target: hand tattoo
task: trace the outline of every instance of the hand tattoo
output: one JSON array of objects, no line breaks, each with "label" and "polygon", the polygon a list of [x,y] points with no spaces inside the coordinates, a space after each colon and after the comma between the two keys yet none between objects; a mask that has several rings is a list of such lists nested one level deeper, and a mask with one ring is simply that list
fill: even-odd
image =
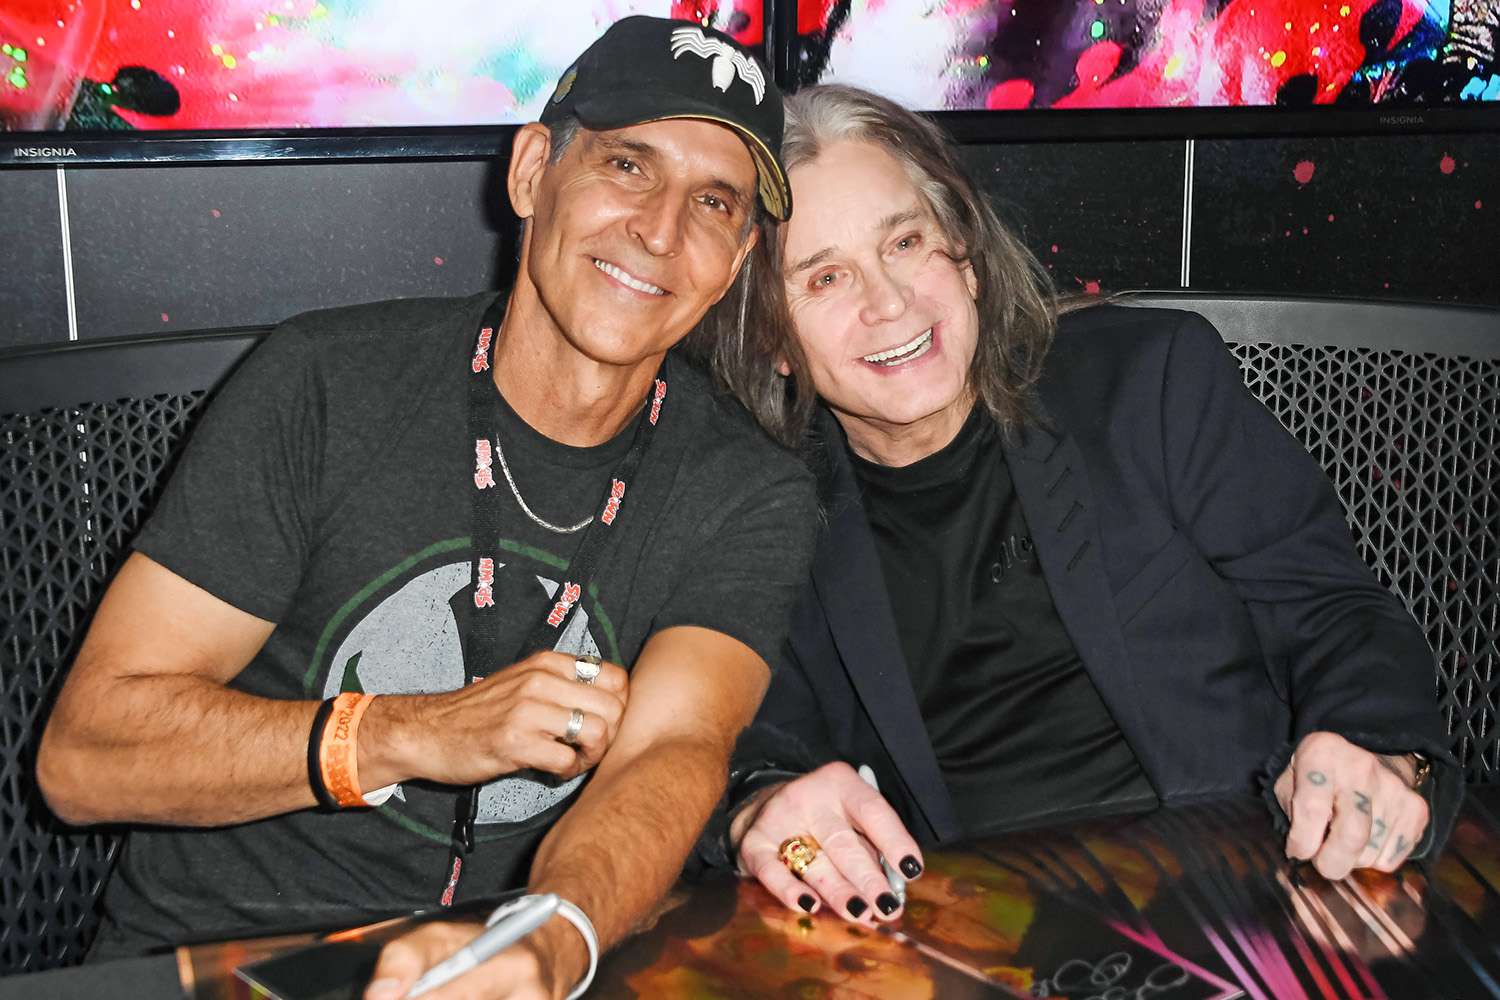
[{"label": "hand tattoo", "polygon": [[1379,818],[1374,818],[1372,826],[1372,833],[1367,846],[1372,849],[1378,850],[1384,841],[1387,831],[1386,825],[1383,820]]},{"label": "hand tattoo", "polygon": [[1408,844],[1403,835],[1398,834],[1395,842],[1394,849],[1395,856],[1403,856],[1407,849]]},{"label": "hand tattoo", "polygon": [[1321,786],[1327,784],[1327,777],[1321,771],[1311,771],[1307,773],[1307,780],[1312,784],[1316,786]]},{"label": "hand tattoo", "polygon": [[1357,791],[1353,793],[1355,799],[1356,807],[1359,811],[1368,815],[1371,811],[1370,801],[1369,796]]}]

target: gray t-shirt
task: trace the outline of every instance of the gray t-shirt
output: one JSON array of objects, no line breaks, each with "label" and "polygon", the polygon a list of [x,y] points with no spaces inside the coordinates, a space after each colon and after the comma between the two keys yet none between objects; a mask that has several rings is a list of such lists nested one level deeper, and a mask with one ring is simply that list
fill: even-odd
[{"label": "gray t-shirt", "polygon": [[[248,613],[278,623],[268,642],[231,686],[270,699],[321,699],[349,690],[386,694],[446,691],[463,684],[463,605],[470,600],[470,509],[475,457],[465,415],[474,336],[490,295],[457,300],[408,300],[306,314],[278,328],[234,376],[206,415],[136,548],[175,573]],[[578,614],[556,646],[568,652],[593,652],[629,667],[652,633],[677,625],[703,626],[737,638],[772,663],[785,631],[787,609],[805,575],[816,519],[812,485],[800,462],[766,438],[738,405],[717,395],[706,376],[679,358],[673,366],[663,418]],[[330,814],[309,810],[213,830],[143,828],[131,833],[105,899],[106,923],[92,957],[118,957],[161,944],[299,924],[346,924],[390,911],[434,905],[445,882],[455,790],[409,781],[383,807]],[[497,435],[519,490],[536,515],[557,525],[572,525],[595,510],[635,427],[594,448],[572,448],[550,441],[523,423],[495,392]],[[537,842],[587,779],[559,783],[513,774],[481,788],[476,850],[466,861],[459,900],[523,884]],[[494,599],[505,614],[499,643],[507,659],[545,612],[583,533],[559,534],[536,525],[516,504],[497,462],[493,468],[504,507]]]}]

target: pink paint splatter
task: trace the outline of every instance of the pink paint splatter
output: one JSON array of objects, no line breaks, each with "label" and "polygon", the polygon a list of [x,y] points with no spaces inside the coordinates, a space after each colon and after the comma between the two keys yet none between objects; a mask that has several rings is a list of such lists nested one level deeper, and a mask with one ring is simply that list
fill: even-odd
[{"label": "pink paint splatter", "polygon": [[1335,221],[1337,215],[1330,213],[1327,217],[1327,221],[1331,223]]},{"label": "pink paint splatter", "polygon": [[220,210],[216,208],[211,209],[211,213],[212,217],[216,219],[221,218],[222,214]]},{"label": "pink paint splatter", "polygon": [[1446,175],[1452,175],[1456,168],[1456,161],[1450,156],[1445,154],[1442,158],[1439,166],[1442,173]]},{"label": "pink paint splatter", "polygon": [[1303,226],[1301,231],[1303,235],[1308,235],[1309,231],[1308,227]]},{"label": "pink paint splatter", "polygon": [[1027,80],[1016,79],[1000,83],[992,88],[986,99],[986,107],[993,110],[1024,109],[1029,106],[1033,98],[1035,89],[1033,84]]},{"label": "pink paint splatter", "polygon": [[1483,205],[1482,200],[1476,200],[1474,203],[1474,209],[1478,210],[1482,209]]},{"label": "pink paint splatter", "polygon": [[[1055,254],[1059,252],[1059,246],[1056,244],[1051,244],[1051,252]],[[1478,207],[1477,203],[1475,207]]]},{"label": "pink paint splatter", "polygon": [[433,263],[437,266],[442,266],[445,262],[443,257],[439,256],[433,256]]},{"label": "pink paint splatter", "polygon": [[1075,276],[1075,280],[1082,284],[1086,294],[1091,295],[1099,295],[1101,292],[1101,282],[1098,280],[1085,280]]},{"label": "pink paint splatter", "polygon": [[1294,166],[1293,173],[1294,177],[1300,185],[1306,185],[1312,180],[1316,171],[1316,166],[1314,162],[1309,160],[1301,160]]},{"label": "pink paint splatter", "polygon": [[169,314],[163,311],[160,315],[161,322],[166,323],[170,321]]}]

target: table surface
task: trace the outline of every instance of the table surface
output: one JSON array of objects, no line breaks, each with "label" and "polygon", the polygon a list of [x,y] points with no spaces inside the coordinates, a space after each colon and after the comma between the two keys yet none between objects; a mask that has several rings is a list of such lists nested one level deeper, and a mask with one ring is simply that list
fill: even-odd
[{"label": "table surface", "polygon": [[[1072,1000],[1230,1000],[1331,1000],[1349,998],[1464,1000],[1500,996],[1500,788],[1472,788],[1447,849],[1428,871],[1411,864],[1394,877],[1366,871],[1334,884],[1286,860],[1262,803],[1253,799],[1205,804],[974,841],[963,849],[928,853],[926,874],[910,885],[906,914],[896,926],[871,932],[823,912],[812,917],[787,910],[752,882],[725,880],[677,889],[650,927],[606,957],[591,995],[604,997],[697,998],[783,997],[871,998],[1066,997]],[[304,937],[194,947],[159,959],[158,978],[174,961],[188,996],[209,1000],[253,996],[233,974],[234,967],[311,939]],[[112,964],[0,981],[0,987],[51,981],[78,990]]]}]

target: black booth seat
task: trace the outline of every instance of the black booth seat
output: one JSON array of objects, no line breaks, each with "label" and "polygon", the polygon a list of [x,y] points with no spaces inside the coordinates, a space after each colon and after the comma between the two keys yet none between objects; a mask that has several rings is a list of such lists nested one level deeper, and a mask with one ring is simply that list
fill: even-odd
[{"label": "black booth seat", "polygon": [[[90,614],[160,487],[188,430],[215,386],[265,334],[260,328],[0,352],[0,800],[0,975],[66,966],[81,961],[97,925],[96,900],[112,866],[118,841],[114,830],[72,831],[47,814],[31,774],[38,734],[59,679],[75,653]],[[1362,555],[1423,625],[1435,655],[1434,693],[1471,780],[1491,780],[1500,770],[1500,746],[1495,729],[1500,680],[1495,676],[1500,597],[1500,311],[1351,301],[1137,292],[1126,303],[1195,309],[1212,319],[1239,361],[1246,383],[1323,465],[1339,491]]]}]

